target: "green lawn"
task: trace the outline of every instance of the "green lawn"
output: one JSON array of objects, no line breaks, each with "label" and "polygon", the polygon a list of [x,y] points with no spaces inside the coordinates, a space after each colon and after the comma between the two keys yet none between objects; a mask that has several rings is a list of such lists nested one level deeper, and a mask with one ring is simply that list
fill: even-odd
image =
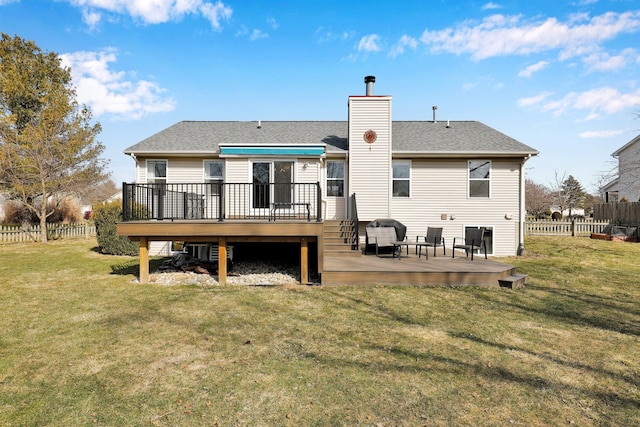
[{"label": "green lawn", "polygon": [[640,244],[595,241],[584,238],[528,238],[526,256],[504,260],[530,276],[525,289],[453,287],[247,287],[235,286],[217,287],[137,285],[137,259],[99,255],[95,250],[95,241],[58,241],[47,244],[13,244],[0,247],[0,425],[103,426],[140,425],[178,426],[295,425],[447,426],[451,425],[640,426]]}]

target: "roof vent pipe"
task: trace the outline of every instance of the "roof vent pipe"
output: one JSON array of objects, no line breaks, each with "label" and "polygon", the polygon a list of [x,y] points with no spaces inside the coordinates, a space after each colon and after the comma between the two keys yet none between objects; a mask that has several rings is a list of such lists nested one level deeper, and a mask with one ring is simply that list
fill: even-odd
[{"label": "roof vent pipe", "polygon": [[436,114],[437,106],[433,106],[432,108],[433,112],[433,123],[437,123],[436,116]]},{"label": "roof vent pipe", "polygon": [[375,82],[375,76],[367,76],[363,79],[366,85],[366,96],[372,96],[373,94],[373,85]]}]

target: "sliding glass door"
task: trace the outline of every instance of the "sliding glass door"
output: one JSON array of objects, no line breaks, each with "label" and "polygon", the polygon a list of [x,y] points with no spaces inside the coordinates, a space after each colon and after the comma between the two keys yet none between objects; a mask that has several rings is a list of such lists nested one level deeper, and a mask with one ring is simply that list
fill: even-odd
[{"label": "sliding glass door", "polygon": [[293,167],[294,163],[290,161],[274,161],[270,162],[252,162],[252,179],[253,187],[252,206],[254,210],[270,209],[273,203],[277,204],[281,208],[285,207],[293,201]]}]

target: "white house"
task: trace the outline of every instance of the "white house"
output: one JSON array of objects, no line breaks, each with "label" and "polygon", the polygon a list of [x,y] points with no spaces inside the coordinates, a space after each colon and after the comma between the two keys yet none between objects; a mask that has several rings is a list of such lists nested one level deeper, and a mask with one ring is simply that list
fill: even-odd
[{"label": "white house", "polygon": [[[126,149],[125,153],[135,161],[137,184],[183,184],[185,189],[178,191],[183,197],[179,210],[169,213],[163,199],[161,208],[157,200],[145,212],[158,211],[165,220],[176,217],[227,220],[231,218],[250,218],[276,219],[279,207],[307,219],[322,221],[356,218],[362,240],[364,225],[376,219],[392,218],[407,226],[407,236],[423,235],[428,226],[443,227],[443,237],[450,242],[456,236],[462,236],[467,227],[485,227],[487,231],[487,246],[490,255],[515,255],[523,246],[525,209],[524,200],[525,162],[538,151],[478,121],[438,121],[435,107],[432,121],[394,121],[392,117],[392,96],[373,95],[374,76],[366,76],[366,95],[348,96],[348,115],[346,121],[182,121]],[[171,246],[156,235],[150,242],[150,253],[168,254]],[[292,193],[292,185],[318,185],[317,197]],[[190,184],[209,185],[209,190],[201,191],[186,189]],[[252,185],[246,196],[239,196],[238,185]],[[204,196],[218,194],[219,204],[209,203]],[[289,185],[283,193],[265,185]],[[143,231],[136,231],[138,239],[144,239]],[[195,201],[186,194],[197,194]],[[123,235],[135,233],[121,229]],[[125,199],[132,199],[133,194],[125,194]],[[137,189],[136,197],[146,190]]]},{"label": "white house", "polygon": [[640,201],[640,135],[638,135],[611,155],[618,160],[618,176],[606,185],[600,188],[606,202],[617,202],[623,199],[623,198],[630,202]]}]

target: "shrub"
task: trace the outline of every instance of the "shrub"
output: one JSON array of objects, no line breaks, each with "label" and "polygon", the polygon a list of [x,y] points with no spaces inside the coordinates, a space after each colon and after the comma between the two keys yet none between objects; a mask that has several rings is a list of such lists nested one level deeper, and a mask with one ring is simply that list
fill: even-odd
[{"label": "shrub", "polygon": [[[48,201],[48,210],[54,212],[48,216],[46,222],[50,224],[67,223],[79,222],[81,219],[79,202],[74,199],[64,199],[57,206],[55,201]],[[20,200],[13,200],[5,202],[5,222],[9,224],[39,224],[39,220],[36,214],[30,210]],[[39,208],[37,203],[35,208]]]},{"label": "shrub", "polygon": [[63,199],[56,207],[54,202],[48,202],[49,208],[54,213],[47,218],[47,222],[56,224],[61,223],[73,223],[81,221],[81,208],[78,200],[74,199]]},{"label": "shrub", "polygon": [[113,202],[99,205],[96,206],[93,213],[93,217],[96,227],[98,244],[102,253],[117,255],[127,255],[134,256],[138,254],[138,245],[134,242],[130,241],[127,237],[117,235],[116,228],[116,223],[122,220],[122,202]]},{"label": "shrub", "polygon": [[28,210],[20,201],[10,200],[5,202],[4,207],[5,215],[4,222],[7,224],[21,224],[25,223],[30,224],[32,223],[31,218],[32,214]]}]

